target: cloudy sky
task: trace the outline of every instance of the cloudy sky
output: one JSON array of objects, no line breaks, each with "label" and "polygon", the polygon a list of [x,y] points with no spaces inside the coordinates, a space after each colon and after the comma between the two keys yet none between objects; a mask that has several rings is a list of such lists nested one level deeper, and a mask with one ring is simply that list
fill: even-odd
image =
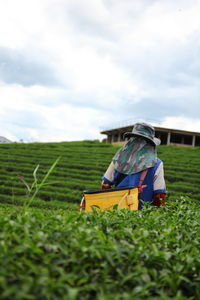
[{"label": "cloudy sky", "polygon": [[56,141],[94,139],[101,139],[105,136],[99,134],[102,127],[108,127],[125,122],[142,120],[157,125],[196,131],[200,130],[200,0],[54,0],[0,0],[0,136],[4,136],[14,141]]}]

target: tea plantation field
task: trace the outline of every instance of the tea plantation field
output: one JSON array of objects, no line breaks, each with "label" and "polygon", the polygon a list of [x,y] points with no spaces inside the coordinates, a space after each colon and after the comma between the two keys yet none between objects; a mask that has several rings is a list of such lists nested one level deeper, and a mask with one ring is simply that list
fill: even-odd
[{"label": "tea plantation field", "polygon": [[[146,205],[142,211],[131,211],[127,210],[85,213],[76,210],[82,196],[82,190],[87,189],[99,188],[101,177],[118,147],[94,141],[79,142],[20,144],[0,145],[1,168],[0,177],[0,299],[5,300],[48,299],[85,300],[89,299],[108,300],[156,299],[193,300],[200,299],[200,194],[199,189],[200,179],[200,148],[184,148],[172,146],[158,146],[158,156],[164,161],[168,198],[167,205],[159,208]],[[32,185],[34,181],[40,184],[58,157],[61,157],[45,183],[51,183],[42,187],[31,203],[29,201],[34,193],[34,188],[30,191]],[[29,207],[22,205],[29,202]]]},{"label": "tea plantation field", "polygon": [[[1,161],[0,170],[0,201],[4,203],[19,203],[27,193],[27,189],[25,185],[19,177],[21,175],[30,187],[34,180],[33,175],[35,168],[39,165],[37,172],[37,176],[38,182],[40,182],[54,162],[59,157],[61,158],[48,179],[52,184],[42,188],[37,196],[50,204],[51,201],[58,200],[58,205],[63,205],[79,203],[84,189],[94,189],[99,188],[102,176],[111,160],[118,147],[94,141],[87,141],[83,142],[43,143],[23,144],[0,144],[0,157]],[[200,192],[199,188],[200,182],[200,147],[193,148],[187,147],[186,148],[173,146],[158,146],[158,156],[163,160],[165,168],[165,175],[168,193],[168,197],[174,199],[180,196],[191,196],[193,199],[200,200]]]}]

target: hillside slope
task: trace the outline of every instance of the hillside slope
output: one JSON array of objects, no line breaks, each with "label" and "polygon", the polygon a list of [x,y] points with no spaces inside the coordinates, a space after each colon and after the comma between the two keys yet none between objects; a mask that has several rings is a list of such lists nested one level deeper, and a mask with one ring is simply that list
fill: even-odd
[{"label": "hillside slope", "polygon": [[[40,182],[54,162],[60,156],[59,162],[47,180],[53,184],[43,187],[38,194],[39,198],[47,201],[58,200],[67,203],[79,203],[82,196],[82,191],[86,189],[94,189],[99,188],[102,174],[104,173],[112,157],[118,148],[117,146],[101,143],[97,141],[84,141],[80,142],[44,143],[16,144],[0,144],[1,169],[0,174],[0,202],[17,203],[18,199],[27,194],[27,189],[22,181],[19,177],[19,175],[23,177],[30,187],[33,182],[33,173],[38,164],[37,176],[38,182]],[[164,161],[166,183],[169,197],[172,199],[188,195],[197,200],[200,200],[200,193],[199,189],[200,181],[200,148],[168,146],[158,146],[158,156]]]}]

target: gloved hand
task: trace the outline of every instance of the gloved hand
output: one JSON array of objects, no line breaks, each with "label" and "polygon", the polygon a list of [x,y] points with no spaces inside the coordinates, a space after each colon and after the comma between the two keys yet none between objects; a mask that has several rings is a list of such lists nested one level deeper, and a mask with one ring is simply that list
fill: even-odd
[{"label": "gloved hand", "polygon": [[154,205],[158,207],[160,207],[160,206],[165,204],[166,198],[166,194],[164,193],[157,193],[153,195],[153,200],[152,198],[153,202],[153,206]]},{"label": "gloved hand", "polygon": [[101,185],[101,189],[107,189],[111,188],[111,184],[110,186],[107,182],[103,181],[102,181]]}]

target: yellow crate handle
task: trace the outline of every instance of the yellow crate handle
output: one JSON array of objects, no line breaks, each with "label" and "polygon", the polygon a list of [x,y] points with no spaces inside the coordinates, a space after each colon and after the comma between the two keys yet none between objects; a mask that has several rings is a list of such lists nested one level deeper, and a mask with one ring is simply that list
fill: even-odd
[{"label": "yellow crate handle", "polygon": [[127,204],[126,198],[128,195],[128,193],[126,193],[121,199],[118,204],[118,209],[124,208],[124,201],[126,201],[125,203],[125,207],[127,207]]}]

